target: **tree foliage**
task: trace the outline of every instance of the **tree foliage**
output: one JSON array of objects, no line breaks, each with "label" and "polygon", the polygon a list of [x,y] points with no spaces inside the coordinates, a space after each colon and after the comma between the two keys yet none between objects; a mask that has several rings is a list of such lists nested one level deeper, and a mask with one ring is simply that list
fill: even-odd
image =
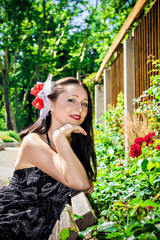
[{"label": "tree foliage", "polygon": [[97,71],[102,60],[112,42],[130,11],[135,3],[135,0],[129,1],[97,0],[95,5],[91,4],[91,1],[87,0],[79,1],[81,0],[58,0],[54,1],[50,0],[38,0],[34,1],[28,0],[24,0],[20,1],[16,0],[1,0],[0,15],[0,90],[3,94],[0,100],[1,102],[0,106],[2,113],[0,117],[0,121],[3,129],[13,129],[19,131],[36,119],[38,113],[31,106],[32,99],[29,93],[34,84],[38,81],[44,82],[49,73],[53,73],[53,80],[67,76],[76,76],[80,79],[84,79],[88,75]]}]

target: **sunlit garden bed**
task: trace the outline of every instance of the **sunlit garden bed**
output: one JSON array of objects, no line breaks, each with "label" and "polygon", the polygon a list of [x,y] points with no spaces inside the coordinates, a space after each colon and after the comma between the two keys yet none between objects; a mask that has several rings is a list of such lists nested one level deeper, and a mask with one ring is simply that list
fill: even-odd
[{"label": "sunlit garden bed", "polygon": [[16,147],[20,146],[20,143],[19,134],[18,134],[14,131],[0,131],[1,146],[1,150],[2,150],[6,147]]}]

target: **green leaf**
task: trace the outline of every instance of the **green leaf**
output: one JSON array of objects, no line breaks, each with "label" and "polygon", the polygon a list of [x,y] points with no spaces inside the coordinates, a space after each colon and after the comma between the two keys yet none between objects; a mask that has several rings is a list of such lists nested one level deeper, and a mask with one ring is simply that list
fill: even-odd
[{"label": "green leaf", "polygon": [[158,204],[148,199],[149,200],[147,200],[141,205],[144,207],[148,206],[152,206],[156,208],[160,208],[160,204]]},{"label": "green leaf", "polygon": [[65,229],[62,229],[61,233],[60,231],[60,236],[61,240],[67,240],[67,239],[69,236],[69,229],[63,228]]},{"label": "green leaf", "polygon": [[148,165],[147,164],[147,168],[149,171],[155,167],[155,163],[154,165],[153,162],[150,161]]},{"label": "green leaf", "polygon": [[108,221],[104,222],[98,226],[98,231],[102,231],[109,228],[113,227],[115,224],[115,222],[106,222]]},{"label": "green leaf", "polygon": [[153,182],[155,177],[155,173],[154,173],[150,175],[149,180],[150,184],[153,186],[154,185]]},{"label": "green leaf", "polygon": [[153,157],[151,158],[152,162],[160,162],[160,157]]},{"label": "green leaf", "polygon": [[73,214],[73,216],[77,219],[82,219],[80,218],[84,219],[84,217],[82,216],[76,215],[78,214]]},{"label": "green leaf", "polygon": [[130,205],[134,205],[132,206],[139,204],[141,204],[143,202],[141,198],[137,198],[133,200],[128,204]]},{"label": "green leaf", "polygon": [[144,226],[146,229],[146,231],[151,233],[152,232],[157,231],[157,228],[153,225],[155,224],[151,224],[147,223],[148,224],[144,224]]},{"label": "green leaf", "polygon": [[93,229],[96,228],[96,224],[95,226],[92,226],[83,231],[82,230],[79,234],[80,237],[83,237],[87,235],[91,232],[92,232]]},{"label": "green leaf", "polygon": [[107,235],[108,236],[104,238],[106,239],[110,239],[115,238],[121,235],[122,235],[122,231],[117,231],[119,232],[114,232]]},{"label": "green leaf", "polygon": [[143,232],[144,234],[144,232],[143,228],[140,229],[134,232],[134,236],[137,237],[141,235]]},{"label": "green leaf", "polygon": [[148,163],[149,161],[146,159],[144,159],[141,164],[141,165],[143,172],[146,172]]},{"label": "green leaf", "polygon": [[115,202],[114,205],[116,206],[120,206],[125,207],[127,205],[121,202]]},{"label": "green leaf", "polygon": [[144,154],[148,152],[148,147],[144,147],[146,148],[142,148],[142,154]]}]

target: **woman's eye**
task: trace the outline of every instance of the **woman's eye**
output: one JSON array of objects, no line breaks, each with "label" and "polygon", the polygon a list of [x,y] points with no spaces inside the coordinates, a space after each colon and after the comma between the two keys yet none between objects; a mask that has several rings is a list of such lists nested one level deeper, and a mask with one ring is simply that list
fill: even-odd
[{"label": "woman's eye", "polygon": [[75,102],[75,100],[73,99],[68,99],[69,102]]},{"label": "woman's eye", "polygon": [[88,104],[86,103],[82,103],[83,106],[88,107]]}]

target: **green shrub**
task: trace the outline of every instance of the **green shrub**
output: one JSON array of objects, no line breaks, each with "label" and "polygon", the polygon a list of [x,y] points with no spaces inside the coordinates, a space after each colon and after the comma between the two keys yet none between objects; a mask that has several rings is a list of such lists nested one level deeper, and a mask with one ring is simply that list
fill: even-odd
[{"label": "green shrub", "polygon": [[9,131],[9,136],[10,136],[15,139],[19,142],[20,142],[19,134],[14,131],[9,130],[11,131]]},{"label": "green shrub", "polygon": [[152,144],[147,151],[145,145],[142,150],[142,154],[137,158],[130,158],[126,159],[114,158],[110,163],[101,159],[98,164],[99,171],[97,181],[95,185],[95,190],[90,197],[90,202],[98,219],[98,224],[91,229],[92,235],[99,239],[128,239],[129,237],[133,237],[133,239],[158,239],[160,231],[157,226],[160,222],[160,215],[159,217],[160,208],[160,150],[156,149],[158,143],[156,140],[152,150]]},{"label": "green shrub", "polygon": [[13,131],[0,131],[0,138],[5,142],[14,142],[15,140],[20,141],[19,136],[18,134]]},{"label": "green shrub", "polygon": [[121,92],[118,96],[117,100],[117,104],[115,108],[114,107],[110,107],[110,108],[104,115],[100,120],[98,124],[95,125],[95,131],[94,129],[95,137],[95,142],[97,157],[99,164],[105,163],[106,165],[113,161],[117,159],[117,157],[122,158],[123,158],[125,154],[123,141],[122,137],[123,127],[122,129],[123,122],[122,124],[121,117],[123,116],[124,108],[124,97],[122,93]]},{"label": "green shrub", "polygon": [[14,142],[13,138],[12,138],[8,135],[7,135],[4,133],[0,132],[0,137],[3,141],[4,142]]},{"label": "green shrub", "polygon": [[0,129],[1,131],[5,131],[7,128],[6,129],[5,115],[5,110],[4,106],[1,107],[0,105]]},{"label": "green shrub", "polygon": [[105,124],[101,123],[101,122],[95,126],[95,142],[98,164],[98,176],[97,181],[94,186],[95,190],[92,194],[89,199],[92,206],[98,219],[98,224],[89,230],[92,235],[99,239],[120,239],[124,240],[131,237],[134,239],[158,239],[160,232],[157,226],[160,222],[160,218],[159,214],[160,208],[160,201],[159,197],[160,187],[160,151],[158,147],[159,140],[157,140],[158,132],[155,135],[155,142],[147,146],[143,143],[142,150],[142,154],[137,158],[125,157],[123,142],[122,138],[123,132],[123,122],[121,122],[124,108],[123,105],[123,94],[119,94],[116,107],[111,109],[105,113],[103,120],[105,120]]}]

